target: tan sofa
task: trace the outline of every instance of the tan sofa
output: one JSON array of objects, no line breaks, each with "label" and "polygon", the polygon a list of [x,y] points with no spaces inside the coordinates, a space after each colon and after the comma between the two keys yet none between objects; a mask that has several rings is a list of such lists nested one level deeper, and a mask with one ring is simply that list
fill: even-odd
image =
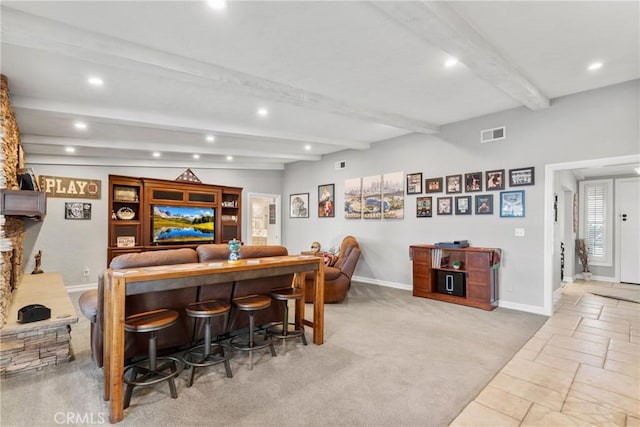
[{"label": "tan sofa", "polygon": [[[215,299],[229,303],[235,297],[258,293],[268,293],[271,289],[292,286],[293,274],[236,282],[220,283],[196,287],[129,296],[126,300],[125,316],[158,308],[169,308],[179,312],[178,322],[169,328],[158,332],[158,349],[176,349],[188,346],[200,339],[203,334],[201,322],[196,322],[184,313],[184,307],[191,302]],[[230,253],[226,244],[207,244],[198,246],[195,250],[186,248],[162,250],[126,254],[115,257],[110,264],[110,268],[114,269],[227,260]],[[98,289],[84,292],[79,301],[81,311],[91,322],[91,345],[93,358],[100,367],[103,363],[103,301],[104,277],[102,273],[98,279]],[[248,325],[247,316],[237,312],[233,307],[227,316],[220,316],[212,322],[214,334],[223,337],[232,335]],[[241,247],[240,258],[254,258],[289,255],[287,249],[282,246],[247,245]],[[125,359],[147,355],[148,338],[142,334],[125,333]],[[255,314],[256,325],[282,320],[282,307],[280,303],[273,302],[270,309]]]},{"label": "tan sofa", "polygon": [[[361,251],[358,242],[354,236],[346,236],[342,241],[338,257],[334,265],[325,267],[324,278],[324,293],[325,303],[333,303],[342,302],[346,297],[351,284],[351,279],[361,254]],[[307,277],[305,285],[305,302],[310,303],[314,301],[313,282],[313,277]]]}]

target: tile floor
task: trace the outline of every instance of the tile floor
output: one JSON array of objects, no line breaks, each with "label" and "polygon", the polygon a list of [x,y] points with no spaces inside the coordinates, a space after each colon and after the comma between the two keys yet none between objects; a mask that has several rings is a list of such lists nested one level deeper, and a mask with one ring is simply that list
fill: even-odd
[{"label": "tile floor", "polygon": [[613,293],[640,301],[640,285],[580,281],[565,286],[556,306],[557,310],[540,329],[486,387],[458,416],[450,425],[455,426],[640,426],[640,304],[633,302],[597,296],[592,292]]}]

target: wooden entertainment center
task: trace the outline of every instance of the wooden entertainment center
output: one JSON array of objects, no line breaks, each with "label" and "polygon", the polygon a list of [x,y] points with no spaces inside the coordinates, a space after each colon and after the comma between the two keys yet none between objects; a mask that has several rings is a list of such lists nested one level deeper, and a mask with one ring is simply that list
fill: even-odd
[{"label": "wooden entertainment center", "polygon": [[126,253],[172,248],[193,247],[207,242],[163,244],[154,241],[153,230],[153,206],[214,209],[214,239],[208,243],[226,243],[234,238],[241,241],[241,202],[242,188],[212,185],[193,182],[174,181],[113,175],[109,175],[109,190],[108,251],[107,266],[115,256]]},{"label": "wooden entertainment center", "polygon": [[[438,247],[434,245],[410,245],[410,255],[413,265],[413,296],[423,297],[490,310],[496,309],[498,302],[498,271],[500,260],[500,249],[492,248],[468,247],[463,248],[443,247]],[[463,276],[463,296],[454,295],[439,291],[438,275]],[[461,263],[460,269],[454,269],[453,264],[457,261]],[[442,260],[438,265],[434,265],[435,258]],[[433,252],[440,251],[439,255]]]}]

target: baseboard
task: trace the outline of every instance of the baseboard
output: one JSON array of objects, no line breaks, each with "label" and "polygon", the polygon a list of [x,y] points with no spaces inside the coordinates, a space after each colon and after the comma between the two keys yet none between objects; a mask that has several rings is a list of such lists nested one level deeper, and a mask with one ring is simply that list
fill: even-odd
[{"label": "baseboard", "polygon": [[520,311],[528,312],[547,316],[544,307],[534,306],[506,301],[502,300],[499,300],[499,307],[502,308],[512,309]]},{"label": "baseboard", "polygon": [[[616,278],[612,277],[602,276],[596,275],[592,275],[591,277],[591,281],[611,282],[617,282]],[[576,274],[576,279],[584,280],[582,274]]]},{"label": "baseboard", "polygon": [[97,289],[98,286],[97,281],[96,283],[82,284],[72,285],[66,286],[66,289],[68,293],[81,292],[87,291],[88,290]]},{"label": "baseboard", "polygon": [[361,282],[371,284],[388,287],[405,290],[412,291],[414,286],[410,285],[401,283],[385,281],[355,275],[351,277],[353,281]]},{"label": "baseboard", "polygon": [[566,283],[574,283],[576,279],[575,276],[566,276],[563,278],[563,282]]}]

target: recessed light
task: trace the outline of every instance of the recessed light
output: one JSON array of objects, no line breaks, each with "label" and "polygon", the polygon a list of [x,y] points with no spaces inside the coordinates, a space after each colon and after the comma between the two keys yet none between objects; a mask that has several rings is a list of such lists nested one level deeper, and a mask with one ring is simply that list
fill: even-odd
[{"label": "recessed light", "polygon": [[228,161],[232,161],[233,160],[233,156],[229,156],[231,155],[227,156],[226,158]]},{"label": "recessed light", "polygon": [[602,68],[603,64],[602,62],[593,62],[588,66],[588,70],[590,71],[594,71],[599,69]]},{"label": "recessed light", "polygon": [[268,110],[265,108],[260,108],[259,110],[258,108],[257,114],[262,117],[264,117],[268,115]]},{"label": "recessed light", "polygon": [[207,3],[209,7],[215,10],[223,10],[227,8],[227,0],[208,0]]},{"label": "recessed light", "polygon": [[153,152],[152,155],[154,157],[160,157],[161,155],[161,153],[159,152]]},{"label": "recessed light", "polygon": [[75,152],[75,148],[73,147],[66,147],[65,150],[65,152],[69,153],[73,153]]},{"label": "recessed light", "polygon": [[305,145],[304,149],[305,147],[305,150],[309,151],[307,150],[311,150],[311,145],[307,145],[309,144]]},{"label": "recessed light", "polygon": [[636,174],[640,175],[640,167],[636,167],[635,169],[634,167],[634,171],[636,172]]},{"label": "recessed light", "polygon": [[74,125],[75,128],[81,130],[86,130],[87,128],[87,124],[83,122],[75,122]]},{"label": "recessed light", "polygon": [[104,85],[104,82],[100,77],[94,76],[88,78],[88,83],[93,86],[100,87]]},{"label": "recessed light", "polygon": [[198,154],[193,154],[193,158],[195,159],[199,159],[200,157],[200,155]]},{"label": "recessed light", "polygon": [[446,61],[445,61],[444,65],[446,68],[450,68],[454,66],[458,63],[458,60],[455,58],[450,58]]},{"label": "recessed light", "polygon": [[206,141],[209,142],[214,142],[215,140],[215,136],[213,135],[207,135],[206,137]]}]

